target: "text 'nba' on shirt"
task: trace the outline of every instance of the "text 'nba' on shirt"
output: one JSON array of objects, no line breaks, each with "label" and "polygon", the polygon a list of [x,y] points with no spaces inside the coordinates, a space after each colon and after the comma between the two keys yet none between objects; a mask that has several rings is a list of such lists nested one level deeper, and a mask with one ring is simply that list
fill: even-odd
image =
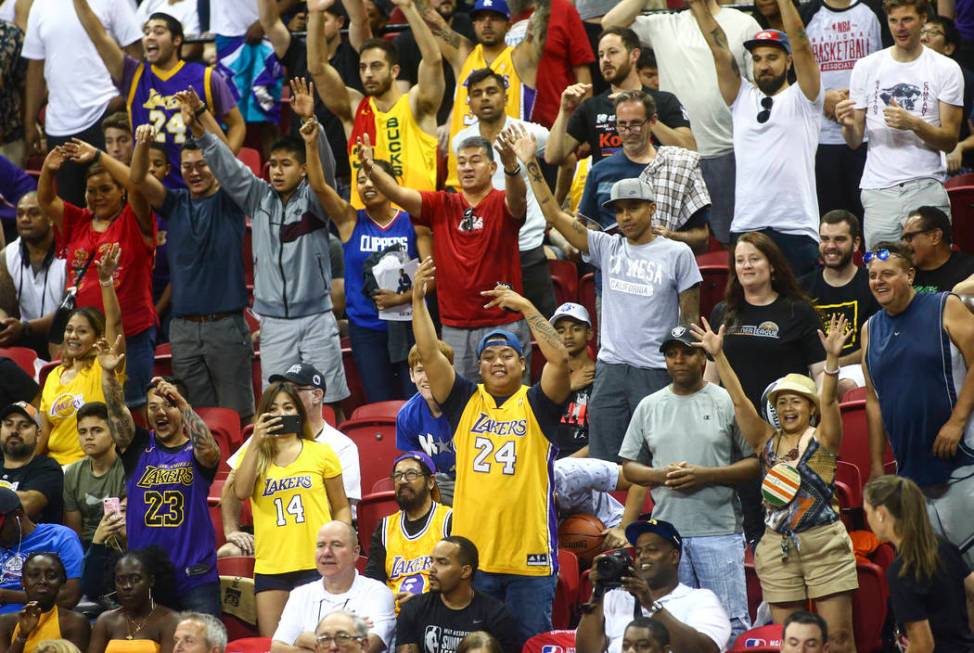
[{"label": "text 'nba' on shirt", "polygon": [[639,258],[631,258],[622,253],[610,255],[608,273],[609,277],[609,288],[616,291],[641,296],[651,296],[655,293],[655,289],[663,280],[663,271],[658,262]]}]

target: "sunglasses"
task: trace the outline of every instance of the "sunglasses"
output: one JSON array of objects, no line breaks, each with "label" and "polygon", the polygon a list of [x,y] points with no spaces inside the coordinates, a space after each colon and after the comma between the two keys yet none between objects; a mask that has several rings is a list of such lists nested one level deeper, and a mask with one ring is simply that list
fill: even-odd
[{"label": "sunglasses", "polygon": [[769,119],[771,110],[773,106],[773,97],[764,97],[761,101],[761,105],[764,109],[758,113],[756,118],[759,124],[765,124]]},{"label": "sunglasses", "polygon": [[910,259],[897,252],[885,248],[873,251],[867,251],[863,257],[864,264],[868,264],[874,260],[887,261],[892,256],[898,256],[911,263]]}]

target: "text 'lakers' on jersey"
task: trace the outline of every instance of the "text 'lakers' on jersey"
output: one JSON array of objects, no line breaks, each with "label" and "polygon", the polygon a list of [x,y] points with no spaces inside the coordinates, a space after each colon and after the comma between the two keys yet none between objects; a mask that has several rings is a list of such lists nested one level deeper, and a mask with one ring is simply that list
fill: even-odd
[{"label": "text 'lakers' on jersey", "polygon": [[454,436],[457,476],[454,498],[453,534],[470,538],[478,547],[481,569],[486,572],[541,576],[551,575],[557,567],[556,521],[553,493],[553,465],[556,449],[545,436],[528,398],[529,386],[523,386],[499,406],[481,383],[469,399],[459,419]]},{"label": "text 'lakers' on jersey", "polygon": [[[449,535],[448,526],[452,510],[434,501],[432,507],[420,531],[411,536],[406,531],[404,526],[405,512],[400,512],[384,517],[381,526],[382,543],[386,550],[385,565],[387,584],[394,594],[401,592],[413,594],[421,594],[429,590],[428,580],[432,549],[440,540]],[[398,615],[399,606],[398,601],[395,607]]]}]

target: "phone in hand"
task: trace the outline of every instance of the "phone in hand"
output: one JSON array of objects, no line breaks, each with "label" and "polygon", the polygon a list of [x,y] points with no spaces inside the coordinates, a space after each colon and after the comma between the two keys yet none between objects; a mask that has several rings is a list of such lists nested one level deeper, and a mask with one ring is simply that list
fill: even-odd
[{"label": "phone in hand", "polygon": [[283,435],[292,434],[299,435],[302,431],[302,421],[300,415],[279,415],[280,423],[277,431],[277,435]]},{"label": "phone in hand", "polygon": [[103,509],[105,514],[120,513],[121,511],[120,499],[117,497],[107,497],[103,499]]}]

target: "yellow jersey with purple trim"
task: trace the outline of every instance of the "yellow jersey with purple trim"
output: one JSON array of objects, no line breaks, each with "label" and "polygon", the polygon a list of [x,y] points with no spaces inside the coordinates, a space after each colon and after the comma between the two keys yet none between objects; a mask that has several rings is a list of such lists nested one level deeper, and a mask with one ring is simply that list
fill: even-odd
[{"label": "yellow jersey with purple trim", "polygon": [[[386,583],[393,593],[405,592],[412,594],[421,594],[429,590],[428,580],[432,548],[442,539],[450,535],[452,510],[448,507],[433,501],[432,507],[421,526],[419,531],[411,535],[405,529],[406,514],[402,510],[383,518],[381,525],[381,533],[382,543],[386,553],[385,560]],[[397,615],[399,610],[399,602],[395,605]]]},{"label": "yellow jersey with purple trim", "polygon": [[493,397],[486,389],[458,376],[443,409],[453,429],[456,454],[456,480],[453,509],[453,534],[469,538],[478,547],[481,571],[546,577],[557,571],[557,528],[553,488],[553,465],[557,450],[555,443],[563,407],[545,396],[539,384],[521,387],[509,397]]}]

